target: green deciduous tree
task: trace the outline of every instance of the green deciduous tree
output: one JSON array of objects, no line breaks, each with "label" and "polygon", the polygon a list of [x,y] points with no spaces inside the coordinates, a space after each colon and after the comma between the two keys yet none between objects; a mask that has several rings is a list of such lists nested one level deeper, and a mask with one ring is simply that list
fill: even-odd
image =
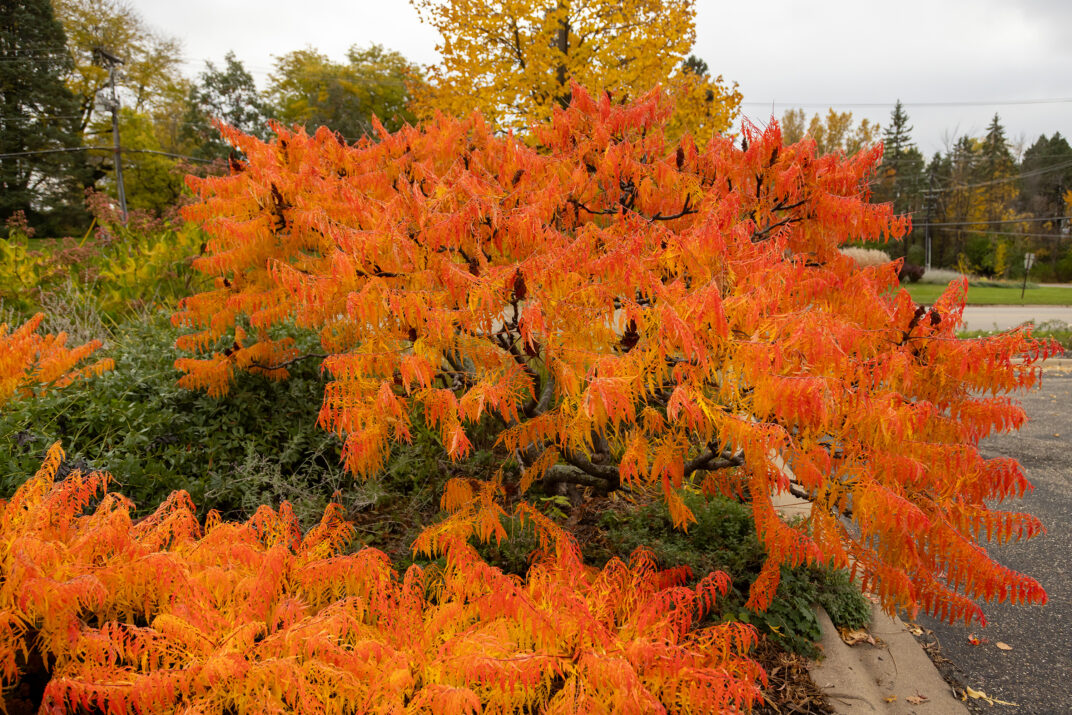
[{"label": "green deciduous tree", "polygon": [[74,61],[67,76],[67,85],[79,100],[80,131],[89,132],[91,123],[101,111],[97,96],[109,84],[108,72],[95,57],[95,48],[103,48],[124,61],[117,83],[123,88],[125,104],[140,112],[169,92],[178,78],[181,63],[180,44],[176,39],[160,34],[149,27],[132,6],[121,0],[53,0],[53,7],[67,34],[67,43]]},{"label": "green deciduous tree", "polygon": [[416,69],[400,54],[377,45],[364,49],[354,46],[348,51],[345,63],[337,63],[313,49],[293,51],[276,59],[275,69],[270,78],[268,93],[276,117],[286,125],[301,125],[312,131],[321,126],[326,126],[349,140],[353,140],[371,132],[373,115],[392,131],[414,119],[408,108],[411,98],[408,82],[418,77]]},{"label": "green deciduous tree", "polygon": [[[85,145],[111,145],[112,125],[108,99],[111,94],[109,70],[101,60],[100,49],[122,61],[115,69],[114,78],[123,111],[120,130],[134,131],[133,136],[122,139],[127,148],[174,151],[178,117],[183,113],[178,104],[188,91],[188,82],[180,73],[181,58],[179,41],[151,29],[130,3],[121,0],[53,0],[56,16],[62,22],[67,35],[67,45],[73,60],[65,81],[77,100],[78,129]],[[149,154],[131,153],[122,157],[128,176],[126,182],[135,204],[160,206],[173,198],[181,183],[178,176],[165,180],[174,163]],[[85,154],[84,186],[115,185],[113,154],[96,152]],[[164,183],[172,188],[162,193],[155,193]],[[133,121],[137,127],[126,127]]]},{"label": "green deciduous tree", "polygon": [[228,157],[230,146],[221,138],[212,121],[218,120],[247,134],[266,139],[269,133],[267,123],[270,110],[258,91],[252,76],[232,51],[225,56],[223,67],[217,68],[212,62],[206,62],[206,68],[191,87],[187,99],[188,105],[182,121],[181,136],[193,156],[207,159]]},{"label": "green deciduous tree", "polygon": [[[127,204],[130,209],[145,209],[159,215],[175,205],[183,194],[183,174],[177,167],[176,157],[167,156],[175,147],[167,145],[167,124],[146,112],[137,112],[132,109],[121,109],[120,130],[125,151],[123,162],[124,182]],[[114,196],[114,173],[107,173],[98,185]]]}]

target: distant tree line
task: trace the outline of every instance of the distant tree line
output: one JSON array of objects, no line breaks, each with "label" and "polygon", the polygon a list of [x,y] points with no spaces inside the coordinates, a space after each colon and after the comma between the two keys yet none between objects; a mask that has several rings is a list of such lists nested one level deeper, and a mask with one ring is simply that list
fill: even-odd
[{"label": "distant tree line", "polygon": [[269,118],[287,125],[302,124],[312,131],[323,124],[352,141],[370,131],[373,114],[391,130],[416,119],[410,111],[410,88],[421,81],[419,69],[397,53],[378,46],[351,48],[343,62],[336,62],[310,48],[278,56],[263,91],[240,61],[230,52],[220,66],[208,62],[194,80],[183,76],[179,42],[151,30],[129,5],[119,0],[16,0],[0,4],[0,224],[25,219],[38,236],[55,236],[83,232],[90,221],[83,202],[86,189],[115,192],[110,73],[97,50],[102,49],[122,60],[115,72],[125,189],[129,207],[162,213],[173,207],[184,193],[183,175],[226,170],[230,150],[212,124],[217,119],[260,137],[269,134]]},{"label": "distant tree line", "polygon": [[884,142],[884,158],[872,182],[872,201],[892,202],[896,211],[912,215],[913,229],[904,242],[887,250],[911,263],[925,265],[928,232],[931,246],[930,264],[998,278],[1022,277],[1024,253],[1034,252],[1038,260],[1030,275],[1039,280],[1072,281],[1072,238],[1069,218],[1072,213],[1072,145],[1058,132],[1040,136],[1027,148],[1015,146],[1009,139],[997,113],[981,137],[960,137],[944,152],[937,152],[928,162],[912,139],[909,116],[898,100],[884,129],[865,121],[854,127],[852,113],[829,110],[826,116],[814,115],[807,124],[803,110],[788,110],[781,119],[786,143],[810,136],[822,150],[852,153],[880,139]]}]

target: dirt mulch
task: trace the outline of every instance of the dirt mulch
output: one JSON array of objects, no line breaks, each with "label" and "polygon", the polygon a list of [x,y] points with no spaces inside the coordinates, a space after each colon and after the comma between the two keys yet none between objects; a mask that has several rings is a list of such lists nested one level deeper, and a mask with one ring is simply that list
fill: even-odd
[{"label": "dirt mulch", "polygon": [[759,643],[751,655],[767,671],[769,685],[763,692],[768,702],[752,711],[760,715],[824,715],[834,712],[829,706],[821,690],[812,679],[809,672],[809,658],[782,650],[765,637],[761,636]]}]

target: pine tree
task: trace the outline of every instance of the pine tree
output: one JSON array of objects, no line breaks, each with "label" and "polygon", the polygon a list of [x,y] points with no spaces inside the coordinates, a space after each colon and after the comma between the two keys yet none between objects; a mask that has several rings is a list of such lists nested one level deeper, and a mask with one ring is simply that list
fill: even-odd
[{"label": "pine tree", "polygon": [[1038,217],[1062,216],[1064,209],[1063,191],[1072,188],[1072,145],[1057,131],[1051,138],[1041,135],[1024,153],[1021,168],[1023,175],[1018,206],[1019,210],[1031,213]]},{"label": "pine tree", "polygon": [[79,208],[76,168],[81,163],[77,152],[64,151],[79,146],[76,121],[77,105],[62,79],[71,66],[63,28],[55,18],[49,0],[8,0],[0,5],[0,223],[22,210],[38,230],[44,224],[47,232],[65,228]]},{"label": "pine tree", "polygon": [[[918,214],[922,208],[925,163],[922,155],[911,138],[912,127],[903,105],[898,99],[892,112],[889,123],[883,131],[884,155],[875,190],[875,201],[891,202],[896,213]],[[902,245],[903,255],[907,257],[912,238],[911,233]]]},{"label": "pine tree", "polygon": [[1017,205],[1018,210],[1040,220],[1023,225],[1027,232],[1046,235],[1037,237],[1031,242],[1032,247],[1044,255],[1055,268],[1058,281],[1072,279],[1072,248],[1067,241],[1068,220],[1063,218],[1069,214],[1065,195],[1072,187],[1072,147],[1060,133],[1056,133],[1051,137],[1042,136],[1024,152],[1021,170],[1023,177]]},{"label": "pine tree", "polygon": [[991,230],[1000,230],[995,222],[1003,219],[1011,209],[1011,205],[1017,194],[1016,182],[1010,180],[1017,174],[1017,167],[998,114],[995,114],[980,147],[981,157],[978,176],[984,205],[983,212]]}]

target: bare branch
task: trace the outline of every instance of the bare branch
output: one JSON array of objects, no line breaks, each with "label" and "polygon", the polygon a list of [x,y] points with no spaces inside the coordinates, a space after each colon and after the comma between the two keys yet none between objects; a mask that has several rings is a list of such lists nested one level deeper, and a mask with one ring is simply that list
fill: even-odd
[{"label": "bare branch", "polygon": [[719,450],[717,446],[709,444],[704,452],[684,465],[684,473],[686,477],[699,470],[710,471],[744,465],[744,456],[743,451],[735,451],[731,449]]},{"label": "bare branch", "polygon": [[567,463],[589,475],[603,480],[606,484],[608,491],[613,491],[619,488],[621,484],[620,472],[618,466],[594,464],[586,455],[569,450],[563,450],[562,455]]},{"label": "bare branch", "polygon": [[266,365],[254,362],[248,366],[269,371],[281,369],[300,361],[313,358],[324,359],[328,357],[328,354],[313,353],[295,357],[275,365]]},{"label": "bare branch", "polygon": [[569,483],[592,487],[605,492],[610,490],[606,480],[590,475],[570,465],[556,464],[549,468],[545,474],[543,482],[547,484]]},{"label": "bare branch", "polygon": [[764,240],[777,228],[799,222],[804,219],[797,217],[788,217],[771,224],[758,231],[754,232],[752,236],[752,242],[758,242]]}]

